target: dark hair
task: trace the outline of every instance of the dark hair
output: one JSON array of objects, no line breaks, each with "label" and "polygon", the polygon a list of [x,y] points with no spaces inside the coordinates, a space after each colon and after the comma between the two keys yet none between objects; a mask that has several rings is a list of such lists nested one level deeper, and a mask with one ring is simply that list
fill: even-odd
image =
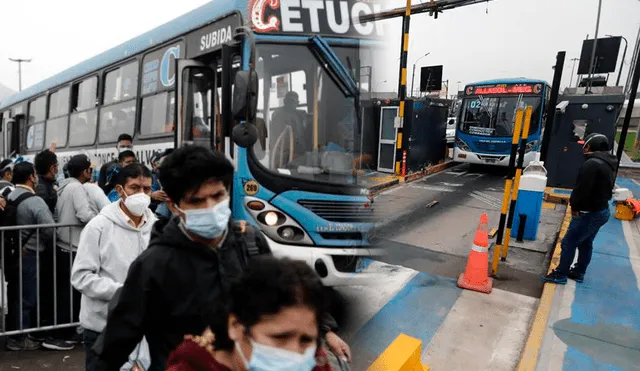
[{"label": "dark hair", "polygon": [[136,156],[134,152],[130,150],[128,150],[121,152],[118,156],[118,162],[121,162],[126,158],[130,157],[134,157],[135,158]]},{"label": "dark hair", "polygon": [[12,171],[12,166],[9,166],[14,162],[10,159],[6,159],[1,162],[0,163],[0,177],[4,177],[5,173]]},{"label": "dark hair", "polygon": [[122,134],[120,134],[117,140],[118,143],[122,141],[131,141],[132,143],[133,139],[132,136],[128,134],[124,133]]},{"label": "dark hair", "polygon": [[32,163],[28,162],[20,162],[14,166],[13,173],[13,184],[24,184],[28,181],[31,176],[35,175],[35,169]]},{"label": "dark hair", "polygon": [[120,168],[116,175],[114,184],[124,186],[128,179],[142,177],[148,178],[152,178],[151,171],[143,164],[137,163],[133,163],[121,168]]},{"label": "dark hair", "polygon": [[210,326],[216,337],[214,344],[215,349],[233,350],[234,344],[228,336],[228,314],[234,314],[243,325],[250,328],[259,322],[265,315],[274,315],[284,309],[298,305],[307,307],[316,313],[319,328],[327,307],[327,300],[322,282],[314,270],[304,262],[287,259],[278,259],[271,256],[262,256],[251,260],[247,269],[232,283],[229,294],[226,300],[226,306],[221,305],[210,319]]},{"label": "dark hair", "polygon": [[183,199],[186,193],[192,191],[198,191],[202,185],[208,181],[214,180],[221,181],[228,190],[232,182],[234,168],[230,161],[226,158],[224,154],[219,152],[214,152],[209,149],[198,146],[188,145],[175,150],[165,158],[159,168],[159,181],[162,185],[163,189],[171,200],[176,203]]},{"label": "dark hair", "polygon": [[47,149],[38,153],[35,157],[35,168],[38,174],[43,175],[49,172],[50,167],[58,163],[57,155],[53,152]]},{"label": "dark hair", "polygon": [[72,157],[67,164],[67,169],[70,176],[74,178],[78,178],[82,173],[91,167],[91,163],[87,156],[83,154],[79,154]]}]

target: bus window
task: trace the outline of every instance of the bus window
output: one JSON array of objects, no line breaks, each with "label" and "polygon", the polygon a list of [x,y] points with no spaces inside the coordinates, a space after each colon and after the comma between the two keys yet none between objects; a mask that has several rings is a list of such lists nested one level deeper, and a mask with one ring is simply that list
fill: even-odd
[{"label": "bus window", "polygon": [[120,134],[126,133],[132,135],[134,134],[135,115],[136,103],[135,99],[130,101],[101,108],[100,113],[99,143],[106,143],[115,142]]},{"label": "bus window", "polygon": [[44,96],[29,103],[29,113],[27,127],[26,147],[27,151],[33,151],[42,149],[44,141],[44,122],[46,115],[46,97]]},{"label": "bus window", "polygon": [[135,98],[137,94],[138,76],[138,62],[134,61],[106,74],[105,83],[104,100],[103,105],[107,105],[126,100]]},{"label": "bus window", "polygon": [[174,92],[164,92],[155,95],[144,97],[142,103],[142,114],[140,131],[142,135],[155,135],[169,133],[173,132],[174,126],[173,128],[174,96]]},{"label": "bus window", "polygon": [[49,99],[49,105],[48,120],[46,124],[46,132],[45,134],[46,144],[49,145],[53,142],[55,142],[58,148],[66,146],[67,139],[68,125],[69,98],[70,94],[70,88],[67,87],[50,94]]},{"label": "bus window", "polygon": [[72,102],[73,112],[70,118],[70,122],[69,131],[74,134],[69,136],[69,145],[74,146],[91,145],[95,142],[97,123],[97,88],[98,80],[95,76],[87,79],[78,84],[74,84],[72,88]]}]

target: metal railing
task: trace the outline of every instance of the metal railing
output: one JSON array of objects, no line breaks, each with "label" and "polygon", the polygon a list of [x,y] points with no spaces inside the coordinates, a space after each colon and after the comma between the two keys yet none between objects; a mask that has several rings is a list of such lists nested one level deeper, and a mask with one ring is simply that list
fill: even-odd
[{"label": "metal railing", "polygon": [[[2,311],[2,326],[0,330],[0,336],[6,336],[74,327],[78,326],[79,322],[74,322],[74,291],[70,279],[73,262],[72,243],[74,235],[79,234],[73,229],[82,226],[75,224],[42,224],[40,225],[25,225],[0,227],[0,265],[2,282],[0,282],[0,307]],[[24,313],[25,301],[24,296],[25,290],[23,276],[24,268],[24,259],[26,255],[35,253],[35,272],[36,276],[35,285],[36,295],[35,316],[31,312],[30,327],[24,328]],[[49,315],[53,312],[52,318],[46,318],[50,323],[42,326],[42,297],[41,287],[43,282],[48,282],[47,287],[51,289],[52,300],[53,308],[45,308]],[[58,294],[63,293],[68,288],[69,297],[69,321],[64,323],[58,323]],[[7,232],[17,232],[17,256],[7,256]],[[69,251],[58,246],[58,230],[68,227],[69,233]],[[69,256],[68,271],[58,273],[59,257],[58,252],[63,252]],[[52,238],[48,241],[42,241],[42,231],[46,229],[52,229]],[[15,320],[15,328],[7,331],[7,316]],[[47,277],[40,277],[43,269],[52,275],[52,285]],[[44,261],[45,266],[42,265],[42,258],[50,255],[52,259]],[[8,299],[8,291],[11,290],[11,296],[17,300]],[[30,234],[23,236],[23,231],[34,231]],[[15,286],[11,280],[17,280],[19,285]],[[58,281],[64,277],[64,283]],[[17,296],[13,293],[13,289],[17,292]],[[57,286],[66,285],[61,289]],[[17,311],[17,316],[11,311]],[[33,252],[32,246],[36,246]],[[8,313],[4,311],[8,308]]]}]

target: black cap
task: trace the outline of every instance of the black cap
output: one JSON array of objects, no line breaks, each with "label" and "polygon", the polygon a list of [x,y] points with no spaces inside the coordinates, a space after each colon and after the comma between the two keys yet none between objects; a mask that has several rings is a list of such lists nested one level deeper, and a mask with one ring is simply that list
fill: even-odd
[{"label": "black cap", "polygon": [[608,151],[609,149],[608,139],[605,135],[598,133],[592,133],[585,138],[583,142],[583,149],[588,145],[591,152],[604,151]]},{"label": "black cap", "polygon": [[66,166],[69,172],[73,174],[74,173],[78,173],[87,169],[91,168],[91,162],[87,156],[83,154],[79,154],[72,157],[68,162]]}]

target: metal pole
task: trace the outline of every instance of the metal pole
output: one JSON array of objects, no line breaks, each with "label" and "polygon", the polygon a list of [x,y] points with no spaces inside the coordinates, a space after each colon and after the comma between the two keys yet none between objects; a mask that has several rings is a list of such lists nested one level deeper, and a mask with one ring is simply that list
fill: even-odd
[{"label": "metal pole", "polygon": [[623,71],[624,63],[626,56],[628,46],[628,42],[626,38],[624,37],[621,38],[625,41],[625,47],[623,53],[622,60],[620,66],[620,68],[616,84],[616,86],[620,86],[620,82],[622,73]]},{"label": "metal pole", "polygon": [[572,72],[571,74],[569,87],[572,87],[572,82],[574,74],[576,61],[579,61],[579,58],[574,58],[570,60],[573,61]]},{"label": "metal pole", "polygon": [[637,59],[640,58],[640,27],[639,27],[635,45],[634,50],[632,54],[632,58],[631,63],[626,82],[624,92],[626,97],[628,98],[628,95],[629,89],[631,85],[632,76],[631,69],[635,64]]},{"label": "metal pole", "polygon": [[19,91],[23,90],[22,89],[22,76],[21,65],[23,62],[26,63],[30,63],[31,61],[31,59],[17,59],[9,58],[10,61],[19,63],[18,64],[19,72]]},{"label": "metal pole", "polygon": [[413,64],[412,79],[411,91],[410,93],[412,97],[414,93],[414,89],[415,73],[415,69],[417,62],[416,60],[416,63]]},{"label": "metal pole", "polygon": [[[548,147],[552,134],[552,128],[555,116],[555,106],[556,108],[560,87],[566,54],[565,50],[557,53],[557,56],[550,98],[547,107],[546,121],[544,129],[544,135],[542,139],[540,154],[540,159],[546,163],[546,159],[548,151]],[[575,58],[574,59],[574,68],[575,66]]]},{"label": "metal pole", "polygon": [[508,253],[511,232],[519,190],[519,185],[524,163],[524,158],[526,151],[526,146],[532,113],[532,106],[528,106],[526,109],[524,124],[520,146],[518,162],[512,191],[510,208],[507,221],[507,225],[505,233],[504,246],[502,253],[501,261],[506,261]]},{"label": "metal pole", "polygon": [[[406,71],[408,54],[411,8],[411,0],[406,0],[406,6],[405,13],[403,17],[402,28],[403,28],[401,46],[401,51],[398,94],[400,103],[399,104],[397,132],[396,155],[396,159],[402,158],[403,142],[403,128],[405,112],[405,107],[407,103],[406,90]],[[401,161],[396,161],[395,166],[395,173],[405,176],[405,173],[401,170]]]},{"label": "metal pole", "polygon": [[638,89],[638,85],[640,80],[640,57],[635,59],[636,61],[632,81],[630,93],[625,116],[621,133],[620,138],[618,142],[617,159],[618,165],[616,169],[616,176],[624,149],[624,147],[628,130],[630,123],[636,97]]},{"label": "metal pole", "polygon": [[506,223],[508,210],[509,198],[511,192],[512,184],[515,173],[515,165],[516,157],[522,124],[524,112],[523,108],[517,108],[512,140],[512,144],[508,169],[508,174],[505,183],[504,191],[498,230],[497,231],[496,242],[494,250],[491,271],[493,277],[497,276],[499,257],[500,257],[504,233],[504,228]]},{"label": "metal pole", "polygon": [[587,86],[586,92],[589,93],[592,85],[592,75],[594,71],[594,68],[597,44],[599,27],[600,17],[601,14],[602,0],[599,0],[599,4],[597,16],[595,35],[590,64],[589,75],[588,77],[589,79]]}]

